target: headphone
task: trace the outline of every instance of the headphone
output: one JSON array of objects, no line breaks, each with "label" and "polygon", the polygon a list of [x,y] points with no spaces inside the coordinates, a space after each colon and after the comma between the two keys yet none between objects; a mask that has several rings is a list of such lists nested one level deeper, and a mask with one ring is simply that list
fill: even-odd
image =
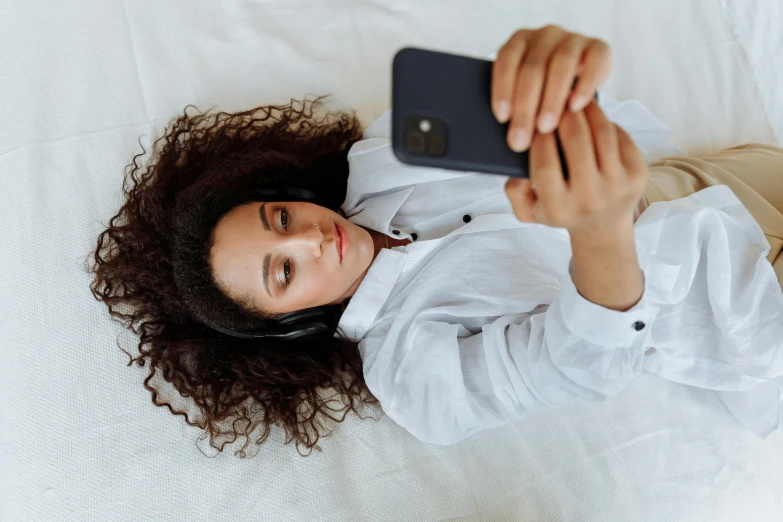
[{"label": "headphone", "polygon": [[[324,305],[287,313],[274,320],[272,326],[259,331],[239,331],[210,324],[209,327],[219,332],[233,337],[245,339],[278,339],[286,342],[295,341],[309,340],[327,335],[333,335],[336,329],[339,318],[336,305]],[[299,201],[310,202],[322,205],[314,192],[305,189],[293,187],[287,187],[280,189],[267,189],[256,192],[261,199],[269,197],[276,201]]]}]

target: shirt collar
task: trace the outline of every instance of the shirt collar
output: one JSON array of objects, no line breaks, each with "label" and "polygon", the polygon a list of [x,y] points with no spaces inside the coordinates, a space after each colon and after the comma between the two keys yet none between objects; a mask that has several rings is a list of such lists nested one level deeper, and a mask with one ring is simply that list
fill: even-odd
[{"label": "shirt collar", "polygon": [[338,324],[338,329],[350,340],[358,343],[366,334],[372,325],[380,310],[387,300],[402,270],[408,255],[406,252],[383,248],[378,254],[365,275],[362,281],[343,312]]},{"label": "shirt collar", "polygon": [[391,221],[397,213],[399,209],[408,198],[413,191],[415,187],[411,187],[386,194],[372,197],[367,199],[353,209],[342,208],[346,213],[352,216],[348,219],[353,223],[374,230],[388,233]]}]

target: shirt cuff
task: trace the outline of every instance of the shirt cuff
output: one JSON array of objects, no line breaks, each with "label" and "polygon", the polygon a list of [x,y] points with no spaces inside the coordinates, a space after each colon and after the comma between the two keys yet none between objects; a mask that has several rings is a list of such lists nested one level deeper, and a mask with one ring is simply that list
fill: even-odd
[{"label": "shirt cuff", "polygon": [[646,338],[659,309],[649,304],[647,297],[647,284],[645,274],[642,270],[643,290],[642,298],[631,308],[623,312],[610,309],[587,300],[577,291],[572,278],[572,262],[569,262],[569,277],[565,278],[560,300],[560,305],[563,321],[572,334],[595,345],[615,348],[636,345],[640,338]]}]

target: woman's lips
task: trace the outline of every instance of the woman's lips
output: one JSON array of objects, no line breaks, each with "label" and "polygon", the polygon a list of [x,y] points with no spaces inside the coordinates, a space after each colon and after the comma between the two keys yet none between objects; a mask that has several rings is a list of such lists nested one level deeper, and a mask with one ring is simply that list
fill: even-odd
[{"label": "woman's lips", "polygon": [[340,263],[342,263],[342,237],[338,227],[335,223],[336,241],[336,246]]},{"label": "woman's lips", "polygon": [[340,262],[342,263],[343,259],[347,256],[349,249],[350,245],[350,241],[346,232],[342,228],[335,224],[336,229],[338,233],[338,253],[340,256]]}]

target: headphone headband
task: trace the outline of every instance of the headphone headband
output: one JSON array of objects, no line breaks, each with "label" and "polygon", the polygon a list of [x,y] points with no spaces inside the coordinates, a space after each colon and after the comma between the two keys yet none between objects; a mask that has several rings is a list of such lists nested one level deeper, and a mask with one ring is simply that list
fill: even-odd
[{"label": "headphone headband", "polygon": [[265,197],[270,196],[274,198],[279,198],[282,196],[286,198],[290,198],[317,203],[318,199],[315,193],[306,189],[295,187],[285,187],[281,189],[264,189],[257,192],[257,196]]}]

